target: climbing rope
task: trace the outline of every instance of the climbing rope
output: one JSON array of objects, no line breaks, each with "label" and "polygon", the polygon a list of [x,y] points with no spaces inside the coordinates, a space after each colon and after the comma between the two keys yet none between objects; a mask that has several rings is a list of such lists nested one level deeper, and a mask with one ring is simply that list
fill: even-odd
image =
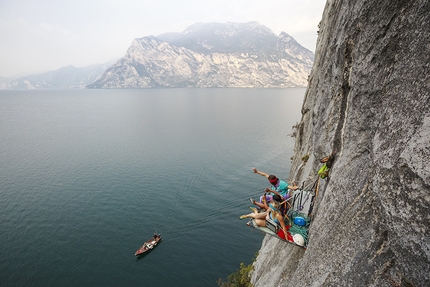
[{"label": "climbing rope", "polygon": [[[288,231],[293,234],[300,234],[303,238],[305,242],[305,246],[307,246],[308,240],[308,229],[310,224],[311,218],[304,214],[300,213],[297,211],[290,211],[288,214],[291,219],[290,222],[290,227]],[[302,226],[295,224],[294,221],[298,216],[300,219],[304,219],[304,225]]]}]

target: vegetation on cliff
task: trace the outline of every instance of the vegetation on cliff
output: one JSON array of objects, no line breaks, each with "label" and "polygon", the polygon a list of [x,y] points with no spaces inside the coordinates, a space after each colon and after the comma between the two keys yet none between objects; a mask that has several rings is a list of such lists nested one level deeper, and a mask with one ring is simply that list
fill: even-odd
[{"label": "vegetation on cliff", "polygon": [[253,269],[253,264],[258,254],[257,252],[254,258],[253,257],[253,261],[251,264],[247,265],[241,261],[239,269],[235,272],[229,275],[226,282],[219,278],[218,282],[218,286],[223,287],[251,287],[253,286],[250,281],[250,274]]}]

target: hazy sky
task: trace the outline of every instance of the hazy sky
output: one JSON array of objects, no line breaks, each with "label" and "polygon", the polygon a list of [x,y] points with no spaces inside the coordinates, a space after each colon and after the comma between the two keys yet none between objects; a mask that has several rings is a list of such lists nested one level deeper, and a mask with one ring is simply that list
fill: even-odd
[{"label": "hazy sky", "polygon": [[134,38],[170,32],[180,32],[190,25],[199,22],[242,22],[257,21],[277,34],[283,31],[291,35],[302,45],[314,52],[317,35],[317,26],[321,18],[326,0],[150,0],[0,0],[0,76],[9,77],[19,74],[26,74],[58,69],[63,66],[71,65],[81,67],[96,63],[103,63],[111,59],[122,57]]}]

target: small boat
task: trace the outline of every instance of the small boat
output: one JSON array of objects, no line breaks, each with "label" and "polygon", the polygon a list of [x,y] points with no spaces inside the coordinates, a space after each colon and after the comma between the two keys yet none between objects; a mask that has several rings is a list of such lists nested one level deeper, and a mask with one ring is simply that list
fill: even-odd
[{"label": "small boat", "polygon": [[144,254],[152,250],[161,240],[161,234],[154,234],[154,236],[143,244],[135,253],[135,256],[139,256]]}]

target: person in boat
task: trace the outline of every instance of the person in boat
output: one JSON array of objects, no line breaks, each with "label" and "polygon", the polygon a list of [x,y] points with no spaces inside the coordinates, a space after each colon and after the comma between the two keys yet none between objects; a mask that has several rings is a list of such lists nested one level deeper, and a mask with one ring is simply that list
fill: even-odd
[{"label": "person in boat", "polygon": [[265,208],[262,202],[263,197],[265,197],[266,201],[268,202],[272,201],[273,195],[279,194],[284,200],[286,200],[291,197],[292,194],[290,190],[297,190],[298,186],[294,183],[293,185],[290,185],[285,181],[278,178],[274,175],[270,175],[264,172],[260,171],[255,168],[252,168],[254,172],[258,174],[267,178],[271,185],[270,189],[268,188],[265,189],[266,194],[265,195],[260,197],[260,202],[255,201],[252,197],[250,200],[252,204],[256,205],[261,208]]},{"label": "person in boat", "polygon": [[253,218],[256,225],[264,227],[266,224],[266,220],[270,219],[274,222],[281,227],[282,232],[278,232],[278,236],[284,239],[288,238],[287,231],[288,230],[284,220],[284,216],[287,210],[283,208],[283,206],[281,202],[283,198],[275,194],[272,201],[268,203],[263,197],[263,203],[265,207],[265,212],[260,212],[255,208],[250,208],[254,211],[252,213],[240,216],[240,219]]}]

